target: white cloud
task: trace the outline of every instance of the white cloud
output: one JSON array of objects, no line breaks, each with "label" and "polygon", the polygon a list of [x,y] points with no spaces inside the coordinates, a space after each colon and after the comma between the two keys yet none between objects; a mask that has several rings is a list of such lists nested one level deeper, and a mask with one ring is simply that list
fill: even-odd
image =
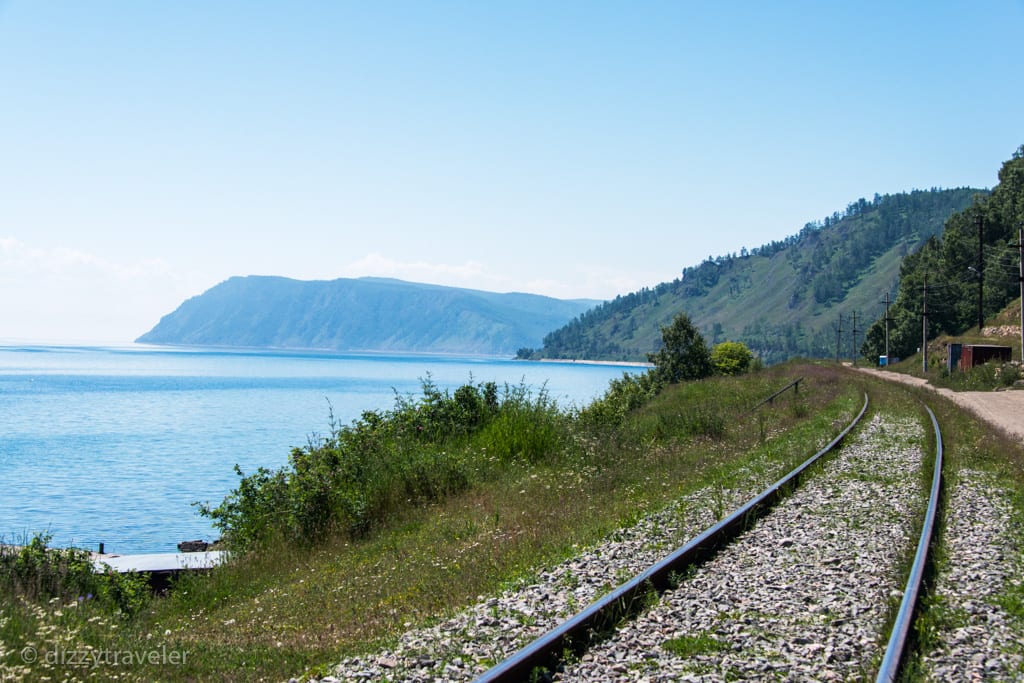
[{"label": "white cloud", "polygon": [[527,281],[525,291],[544,293],[549,296],[564,299],[598,299],[611,300],[617,296],[637,291],[644,287],[650,287],[667,280],[671,280],[674,276],[667,277],[650,272],[628,271],[590,264],[574,264],[562,271],[563,279],[540,278]]},{"label": "white cloud", "polygon": [[15,238],[0,238],[0,264],[6,270],[16,271],[23,274],[48,275],[60,277],[72,277],[86,273],[124,281],[153,276],[170,271],[167,264],[157,258],[133,264],[123,264],[112,262],[95,254],[75,248],[61,246],[49,248],[33,247]]},{"label": "white cloud", "polygon": [[128,341],[143,333],[188,296],[196,293],[193,277],[175,273],[168,264],[156,258],[127,263],[113,261],[86,250],[65,246],[43,247],[31,245],[12,237],[0,237],[0,338],[55,341]]}]

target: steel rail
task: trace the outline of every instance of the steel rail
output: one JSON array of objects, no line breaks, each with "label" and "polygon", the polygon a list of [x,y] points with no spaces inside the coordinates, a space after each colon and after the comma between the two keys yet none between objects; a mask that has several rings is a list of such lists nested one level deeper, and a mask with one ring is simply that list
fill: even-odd
[{"label": "steel rail", "polygon": [[675,577],[711,557],[718,548],[745,530],[752,521],[784,496],[787,485],[795,483],[799,476],[820,458],[840,444],[866,413],[869,401],[865,392],[863,405],[859,413],[843,431],[813,456],[742,506],[665,558],[604,596],[565,622],[540,636],[525,647],[479,676],[475,683],[505,683],[530,680],[536,669],[555,670],[568,651],[580,655],[595,635],[607,630],[621,619],[638,611],[652,590],[662,593],[672,585]]},{"label": "steel rail", "polygon": [[928,562],[929,549],[937,518],[942,482],[943,454],[943,443],[937,420],[931,409],[925,406],[933,426],[936,442],[936,451],[929,503],[913,563],[881,666],[876,679],[877,683],[888,683],[896,680],[904,660],[915,613],[919,603],[919,598]]},{"label": "steel rail", "polygon": [[753,412],[764,405],[773,403],[774,399],[792,387],[797,394],[799,390],[799,383],[805,378],[801,377],[791,382],[781,389],[777,391],[770,396],[756,404],[749,412]]}]

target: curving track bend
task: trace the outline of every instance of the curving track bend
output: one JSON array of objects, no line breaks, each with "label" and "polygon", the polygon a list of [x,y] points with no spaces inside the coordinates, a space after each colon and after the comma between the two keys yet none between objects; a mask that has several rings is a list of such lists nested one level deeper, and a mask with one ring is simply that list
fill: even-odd
[{"label": "curving track bend", "polygon": [[918,422],[876,415],[844,448],[823,466],[819,475],[806,482],[740,538],[699,569],[676,590],[666,593],[660,604],[626,625],[613,637],[594,648],[557,678],[564,681],[659,680],[703,681],[759,679],[835,681],[870,678],[885,649],[879,636],[884,629],[890,598],[898,598],[902,563],[913,542],[914,520],[921,515],[919,474],[924,433]]}]

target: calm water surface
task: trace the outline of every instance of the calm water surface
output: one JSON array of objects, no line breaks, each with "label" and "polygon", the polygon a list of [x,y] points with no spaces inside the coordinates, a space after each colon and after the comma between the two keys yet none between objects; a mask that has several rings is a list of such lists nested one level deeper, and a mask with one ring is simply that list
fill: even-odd
[{"label": "calm water surface", "polygon": [[247,473],[260,466],[275,468],[286,464],[290,450],[329,430],[329,408],[341,424],[348,424],[364,410],[392,408],[396,393],[419,395],[422,379],[428,377],[442,388],[453,389],[468,382],[525,383],[536,391],[543,387],[562,405],[582,405],[604,392],[610,380],[636,368],[565,363],[538,363],[489,358],[458,358],[442,356],[233,351],[141,346],[108,347],[0,345],[0,541],[17,541],[34,532],[48,530],[57,546],[75,545],[93,548],[103,541],[109,553],[172,552],[180,540],[216,537],[208,521],[196,515],[193,501],[219,502],[237,483],[236,462]]}]

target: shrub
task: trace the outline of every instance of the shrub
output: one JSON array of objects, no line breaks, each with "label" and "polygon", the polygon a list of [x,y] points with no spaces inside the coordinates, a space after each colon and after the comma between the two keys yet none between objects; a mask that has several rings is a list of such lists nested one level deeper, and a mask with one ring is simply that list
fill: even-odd
[{"label": "shrub", "polygon": [[[495,382],[463,385],[452,394],[441,390],[428,378],[421,381],[422,397],[397,396],[392,411],[366,412],[349,426],[338,427],[331,416],[331,435],[292,450],[288,466],[272,471],[262,468],[247,477],[235,466],[242,479],[237,487],[217,506],[199,505],[200,513],[210,518],[231,545],[242,550],[279,537],[287,542],[316,543],[339,530],[354,538],[367,533],[399,509],[438,501],[471,485],[471,473],[484,471],[491,464],[485,458],[494,456],[501,465],[537,462],[567,442],[565,418],[543,389],[535,398],[525,386],[507,387],[500,399]],[[474,462],[469,453],[485,452]]]},{"label": "shrub", "polygon": [[951,373],[943,366],[941,370],[935,377],[934,383],[939,386],[948,387],[960,391],[983,391],[1012,386],[1018,380],[1023,376],[1019,362],[1012,361],[1004,364],[999,364],[991,362],[965,370],[955,370]]},{"label": "shrub", "polygon": [[752,352],[741,342],[731,342],[727,341],[716,345],[711,353],[711,362],[717,374],[727,376],[742,374],[750,369],[753,358]]},{"label": "shrub", "polygon": [[111,610],[130,616],[135,614],[149,601],[150,593],[145,577],[138,574],[123,574],[112,572],[97,572],[88,551],[74,548],[58,549],[47,547],[51,537],[47,534],[35,534],[29,542],[21,546],[0,546],[0,595],[8,599],[20,598],[34,603],[43,603],[53,599],[66,603],[86,599],[99,601]]},{"label": "shrub", "polygon": [[567,443],[568,434],[564,417],[543,390],[534,402],[526,395],[516,392],[507,395],[501,411],[481,432],[475,443],[500,462],[507,464],[520,462],[535,463],[544,459]]},{"label": "shrub", "polygon": [[657,394],[660,388],[651,373],[636,375],[624,373],[621,378],[611,380],[605,393],[580,411],[578,417],[580,426],[585,430],[600,435],[608,435],[618,430],[628,414],[642,406]]}]

